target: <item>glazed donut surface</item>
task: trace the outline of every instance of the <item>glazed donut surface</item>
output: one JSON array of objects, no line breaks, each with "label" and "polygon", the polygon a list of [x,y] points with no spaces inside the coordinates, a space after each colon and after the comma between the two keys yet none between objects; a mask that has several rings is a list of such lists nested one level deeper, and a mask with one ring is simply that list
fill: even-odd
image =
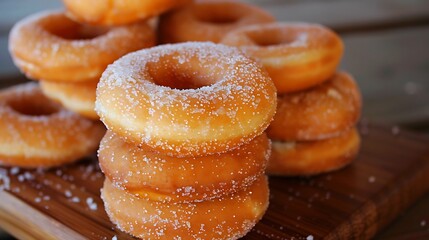
[{"label": "glazed donut surface", "polygon": [[323,26],[315,24],[297,23],[286,23],[276,23],[258,24],[241,28],[231,32],[222,39],[221,43],[232,46],[238,47],[246,53],[259,61],[266,69],[273,80],[279,93],[286,93],[300,91],[324,82],[334,74],[343,54],[343,44],[341,39],[333,32],[329,29]]},{"label": "glazed donut surface", "polygon": [[360,91],[353,78],[347,73],[341,72],[335,74],[331,79],[322,84],[307,90],[300,92],[289,94],[279,96],[277,112],[271,124],[267,130],[270,139],[282,141],[303,141],[327,139],[338,135],[355,125],[359,118],[362,105]]},{"label": "glazed donut surface", "polygon": [[294,176],[313,175],[328,172],[339,169],[347,165],[353,161],[358,153],[360,145],[360,137],[355,127],[341,134],[340,136],[324,140],[303,142],[283,142],[273,141],[272,153],[267,170],[267,173],[271,175]]},{"label": "glazed donut surface", "polygon": [[159,152],[176,156],[200,156],[227,151],[246,143],[262,133],[273,117],[276,106],[276,90],[270,78],[257,64],[243,55],[236,49],[211,43],[200,43],[192,42],[172,45],[166,45],[143,50],[126,55],[107,68],[102,77],[97,88],[96,110],[101,119],[110,130],[137,144],[145,143]]},{"label": "glazed donut surface", "polygon": [[192,41],[209,41],[217,43],[229,32],[235,29],[245,26],[258,23],[266,23],[274,21],[274,17],[267,12],[255,6],[235,1],[227,0],[218,1],[208,0],[198,1],[173,11],[166,13],[160,17],[159,25],[159,38],[162,43],[172,43]]},{"label": "glazed donut surface", "polygon": [[0,91],[0,165],[11,166],[17,166],[26,168],[47,167],[57,166],[75,161],[87,155],[92,153],[96,150],[105,130],[102,124],[96,123],[86,119],[72,112],[65,110],[61,106],[45,97],[41,91],[37,84],[30,83],[16,86]]},{"label": "glazed donut surface", "polygon": [[112,222],[116,224],[121,230],[143,239],[237,239],[245,235],[262,217],[268,206],[269,189],[266,176],[261,176],[250,188],[248,191],[243,191],[230,197],[215,199],[201,202],[193,203],[172,204],[153,201],[138,198],[122,190],[115,188],[108,179],[105,180],[101,196],[104,202],[106,211]]},{"label": "glazed donut surface", "polygon": [[49,82],[45,81],[41,81],[40,85],[43,92],[46,96],[62,104],[66,108],[83,116],[91,119],[98,120],[99,118],[94,109],[95,107],[95,101],[96,89],[98,82],[66,83]]},{"label": "glazed donut surface", "polygon": [[98,153],[100,166],[105,175],[116,186],[142,198],[147,198],[156,201],[190,202],[207,200],[233,194],[238,191],[244,190],[263,174],[270,154],[270,143],[265,134],[257,137],[250,142],[230,152],[202,157],[175,158],[155,152],[147,146],[138,147],[125,141],[109,130],[101,142]]},{"label": "glazed donut surface", "polygon": [[97,81],[106,67],[116,59],[129,52],[155,45],[155,35],[152,29],[144,21],[130,25],[112,28],[88,26],[77,23],[65,16],[64,12],[45,12],[32,15],[18,22],[11,31],[9,39],[9,49],[15,64],[31,79],[59,82],[74,82]]},{"label": "glazed donut surface", "polygon": [[151,17],[156,16],[170,9],[178,7],[187,3],[192,2],[192,0],[112,0],[63,0],[64,3],[68,11],[69,16],[80,22],[98,25],[119,25],[132,23],[140,19],[147,19]]}]

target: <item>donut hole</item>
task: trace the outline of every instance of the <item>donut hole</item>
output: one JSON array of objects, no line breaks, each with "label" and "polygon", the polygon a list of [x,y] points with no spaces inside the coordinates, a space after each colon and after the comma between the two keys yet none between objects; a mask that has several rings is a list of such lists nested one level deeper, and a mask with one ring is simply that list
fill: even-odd
[{"label": "donut hole", "polygon": [[195,67],[199,64],[196,63],[197,59],[189,60],[184,63],[179,63],[179,59],[172,58],[168,57],[162,57],[156,62],[147,62],[147,69],[149,76],[152,80],[152,82],[158,85],[180,90],[191,89],[196,89],[214,84],[217,80],[217,76],[205,73],[203,68]]},{"label": "donut hole", "polygon": [[197,20],[201,22],[206,23],[218,25],[224,25],[233,24],[237,22],[241,17],[241,14],[238,13],[234,7],[234,9],[222,8],[218,7],[220,6],[211,6],[204,5],[200,6],[196,6],[194,10],[194,14]]},{"label": "donut hole", "polygon": [[41,101],[40,99],[33,98],[31,99],[19,99],[9,100],[8,104],[14,111],[23,115],[32,116],[46,116],[54,114],[58,112],[60,108],[55,105],[45,101]]},{"label": "donut hole", "polygon": [[76,26],[72,28],[55,29],[55,31],[51,31],[52,34],[61,38],[68,40],[88,40],[96,38],[108,32],[109,31],[105,28],[101,27],[86,26],[82,25],[80,26]]},{"label": "donut hole", "polygon": [[296,41],[296,37],[292,35],[287,34],[287,35],[283,34],[278,31],[252,31],[246,33],[247,37],[256,45],[260,46],[261,47],[266,47],[279,45],[290,44]]},{"label": "donut hole", "polygon": [[105,34],[109,31],[109,27],[93,26],[85,25],[77,23],[67,18],[66,19],[68,20],[58,21],[63,23],[62,24],[56,23],[45,24],[45,30],[51,34],[60,38],[68,40],[88,40],[93,39]]}]

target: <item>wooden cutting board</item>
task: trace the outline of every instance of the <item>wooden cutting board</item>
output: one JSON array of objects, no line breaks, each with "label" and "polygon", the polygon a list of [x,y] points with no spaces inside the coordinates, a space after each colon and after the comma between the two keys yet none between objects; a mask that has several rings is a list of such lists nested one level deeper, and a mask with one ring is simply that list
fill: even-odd
[{"label": "wooden cutting board", "polygon": [[[351,166],[333,173],[310,178],[292,178],[270,177],[271,196],[270,207],[262,220],[244,239],[363,239],[372,237],[419,197],[429,189],[429,138],[395,128],[366,125],[360,127],[363,140],[359,157]],[[0,192],[0,226],[19,238],[36,239],[111,239],[115,236],[119,239],[133,239],[128,235],[121,232],[112,225],[104,211],[103,204],[99,196],[102,183],[104,178],[99,169],[95,156],[77,164],[47,171],[30,171],[6,168],[0,169],[0,175],[7,175],[9,180],[0,180],[0,186],[8,188]]]}]

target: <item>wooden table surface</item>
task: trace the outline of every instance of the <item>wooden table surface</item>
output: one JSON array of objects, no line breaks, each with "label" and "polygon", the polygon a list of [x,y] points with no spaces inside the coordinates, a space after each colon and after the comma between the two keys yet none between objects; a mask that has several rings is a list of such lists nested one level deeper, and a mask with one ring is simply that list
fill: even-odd
[{"label": "wooden table surface", "polygon": [[[429,125],[429,0],[363,0],[359,1],[343,0],[251,0],[274,14],[279,21],[304,21],[325,24],[338,32],[344,40],[346,49],[341,68],[350,72],[355,76],[362,91],[364,100],[363,118],[372,121],[397,125],[428,134]],[[13,23],[30,13],[46,9],[61,7],[61,2],[53,0],[1,0],[0,5],[0,87],[6,86],[20,82],[23,78],[11,62],[7,49],[7,42],[8,32]],[[427,193],[388,227],[377,236],[378,239],[429,239],[429,193]]]}]

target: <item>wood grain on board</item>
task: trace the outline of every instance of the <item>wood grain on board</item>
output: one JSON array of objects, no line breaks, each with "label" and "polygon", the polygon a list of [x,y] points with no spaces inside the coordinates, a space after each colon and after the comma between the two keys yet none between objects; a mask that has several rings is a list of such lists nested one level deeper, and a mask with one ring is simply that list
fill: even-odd
[{"label": "wood grain on board", "polygon": [[[263,219],[244,239],[305,239],[309,236],[319,239],[359,239],[372,237],[408,206],[429,189],[429,138],[391,128],[367,125],[362,125],[361,130],[363,141],[359,158],[350,166],[337,172],[310,178],[294,178],[270,177],[270,206]],[[0,224],[8,231],[18,237],[27,236],[46,239],[84,238],[91,239],[110,239],[115,236],[121,239],[133,239],[129,236],[117,230],[110,222],[104,211],[103,204],[99,196],[103,178],[94,157],[70,166],[46,171],[34,171],[3,168],[3,175],[7,174],[10,180],[9,184],[1,183],[8,188],[0,192]]]}]

